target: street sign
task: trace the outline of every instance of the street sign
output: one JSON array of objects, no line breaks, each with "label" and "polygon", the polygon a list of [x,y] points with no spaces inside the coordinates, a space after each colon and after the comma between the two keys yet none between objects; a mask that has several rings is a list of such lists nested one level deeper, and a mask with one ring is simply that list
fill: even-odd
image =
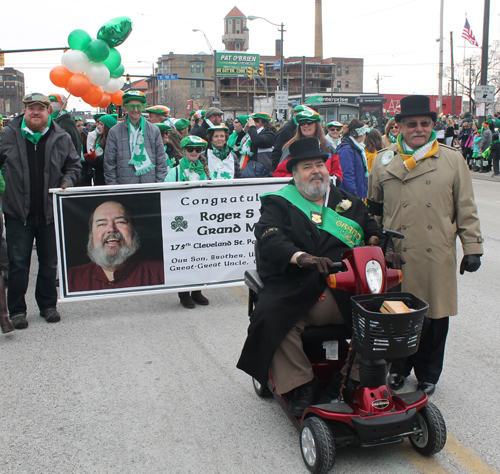
[{"label": "street sign", "polygon": [[475,101],[481,103],[490,103],[494,102],[494,100],[495,86],[483,85],[477,85],[475,91]]},{"label": "street sign", "polygon": [[251,54],[239,53],[235,54],[226,52],[222,53],[217,52],[217,75],[221,77],[227,76],[232,77],[247,77],[248,73],[248,68],[254,68],[258,71],[260,59],[260,55],[256,54]]},{"label": "street sign", "polygon": [[220,98],[218,97],[214,97],[212,101],[212,105],[220,105]]},{"label": "street sign", "polygon": [[280,61],[276,61],[273,65],[273,69],[275,70],[279,70],[280,68],[281,63]]},{"label": "street sign", "polygon": [[178,80],[178,74],[158,74],[157,77],[158,81],[163,80]]},{"label": "street sign", "polygon": [[275,108],[278,109],[287,109],[288,107],[288,91],[276,91],[275,94]]}]

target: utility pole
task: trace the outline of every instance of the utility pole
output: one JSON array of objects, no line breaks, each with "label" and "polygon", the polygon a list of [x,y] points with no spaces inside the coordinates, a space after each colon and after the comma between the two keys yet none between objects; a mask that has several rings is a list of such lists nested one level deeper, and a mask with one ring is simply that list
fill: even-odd
[{"label": "utility pole", "polygon": [[[488,64],[489,42],[489,27],[490,5],[490,0],[485,0],[484,3],[483,33],[482,45],[481,68],[481,74],[480,85],[487,85]],[[485,116],[481,116],[480,119],[480,123],[485,121]],[[485,113],[486,115],[486,103],[485,105]]]},{"label": "utility pole", "polygon": [[442,97],[443,75],[443,45],[444,41],[443,34],[444,10],[444,0],[441,0],[440,13],[440,37],[439,42],[440,42],[439,65],[439,87],[438,91],[439,109],[439,113],[442,113]]},{"label": "utility pole", "polygon": [[[213,55],[213,64],[214,84],[214,96],[213,101],[218,99],[218,88],[217,67],[217,52],[218,51],[214,50]],[[220,102],[218,105],[221,106]],[[248,81],[247,79],[247,83],[248,85]]]},{"label": "utility pole", "polygon": [[301,78],[301,88],[302,104],[305,104],[306,98],[305,99],[306,81],[306,57],[304,56],[302,57]]},{"label": "utility pole", "polygon": [[451,59],[451,92],[452,106],[451,111],[452,115],[455,115],[455,87],[454,70],[454,66],[453,45],[453,32],[450,32],[450,37]]}]

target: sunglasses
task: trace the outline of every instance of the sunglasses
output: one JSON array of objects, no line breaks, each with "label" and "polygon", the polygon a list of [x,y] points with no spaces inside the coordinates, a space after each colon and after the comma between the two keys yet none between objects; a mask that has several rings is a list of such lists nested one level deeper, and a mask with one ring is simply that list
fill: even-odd
[{"label": "sunglasses", "polygon": [[339,131],[342,129],[338,127],[331,127],[327,130],[334,131]]},{"label": "sunglasses", "polygon": [[429,127],[432,123],[432,121],[430,120],[426,120],[419,122],[415,121],[407,122],[403,122],[403,126],[404,125],[408,128],[413,129],[417,127],[419,124],[422,128],[426,128]]},{"label": "sunglasses", "polygon": [[194,151],[197,153],[201,153],[203,151],[203,147],[198,147],[188,146],[185,149],[188,153],[192,153]]},{"label": "sunglasses", "polygon": [[301,126],[312,125],[316,122],[315,121],[307,120],[303,121],[300,121],[299,124]]},{"label": "sunglasses", "polygon": [[[399,129],[399,127],[397,126],[393,126],[389,128],[392,130],[395,129]],[[423,122],[422,125],[423,127]]]},{"label": "sunglasses", "polygon": [[146,106],[145,104],[132,104],[128,103],[124,105],[125,109],[129,112],[133,112],[136,107],[138,111],[141,112],[145,110]]}]

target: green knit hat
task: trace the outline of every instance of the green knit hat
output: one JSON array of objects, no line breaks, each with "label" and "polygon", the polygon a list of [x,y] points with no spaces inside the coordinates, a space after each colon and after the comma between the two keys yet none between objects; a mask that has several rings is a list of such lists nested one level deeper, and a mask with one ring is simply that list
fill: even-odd
[{"label": "green knit hat", "polygon": [[295,117],[296,121],[296,123],[298,123],[303,120],[320,121],[321,117],[318,113],[311,109],[309,110],[304,110],[301,112],[297,113]]},{"label": "green knit hat", "polygon": [[266,113],[255,113],[249,116],[253,119],[261,119],[266,121],[271,122],[272,119],[270,115]]},{"label": "green knit hat", "polygon": [[343,127],[343,124],[337,121],[332,121],[328,123],[327,123],[326,127],[328,130],[328,128],[333,126],[336,127]]},{"label": "green knit hat", "polygon": [[110,115],[105,115],[99,118],[100,123],[101,122],[105,125],[110,129],[117,124],[118,118],[117,114],[108,114]]},{"label": "green knit hat", "polygon": [[104,113],[97,113],[93,115],[93,118],[96,123],[100,118],[101,117],[107,115]]},{"label": "green knit hat", "polygon": [[[81,117],[77,116],[75,117],[74,118],[75,122],[79,121],[83,121]],[[1,115],[0,117],[1,119]]]},{"label": "green knit hat", "polygon": [[191,135],[190,135],[181,140],[180,144],[181,150],[182,150],[188,146],[201,147],[205,150],[208,144],[205,140],[197,136]]},{"label": "green knit hat", "polygon": [[155,125],[159,128],[161,132],[166,131],[171,131],[172,129],[172,127],[168,124],[164,122],[162,123],[157,123],[153,124]]},{"label": "green knit hat", "polygon": [[311,112],[314,114],[318,114],[319,115],[315,110],[305,105],[299,105],[294,108],[295,115],[294,118],[293,118],[296,125],[298,124],[297,114],[298,116],[298,114],[306,111]]},{"label": "green knit hat", "polygon": [[156,106],[147,107],[144,111],[144,112],[149,113],[153,113],[167,117],[167,115],[168,117],[170,112],[170,108],[160,105],[154,105]]},{"label": "green knit hat", "polygon": [[245,126],[247,122],[249,117],[251,116],[247,115],[239,115],[241,116],[237,116],[237,118],[242,125]]},{"label": "green knit hat", "polygon": [[179,131],[181,131],[188,127],[190,125],[190,121],[186,119],[178,119],[174,121],[175,128]]},{"label": "green knit hat", "polygon": [[189,118],[191,118],[196,112],[197,111],[193,110],[189,113]]},{"label": "green knit hat", "polygon": [[211,131],[220,130],[229,131],[228,127],[225,125],[223,124],[207,128],[207,133]]},{"label": "green knit hat", "polygon": [[135,100],[145,104],[147,103],[147,99],[145,94],[143,92],[135,90],[125,92],[122,97],[123,105],[124,105],[129,102]]}]

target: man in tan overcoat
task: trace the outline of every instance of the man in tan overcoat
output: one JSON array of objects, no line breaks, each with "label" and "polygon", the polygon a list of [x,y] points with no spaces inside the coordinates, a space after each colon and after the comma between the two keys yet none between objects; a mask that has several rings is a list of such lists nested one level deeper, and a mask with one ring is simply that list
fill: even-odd
[{"label": "man in tan overcoat", "polygon": [[395,242],[396,252],[400,252],[407,262],[403,267],[402,291],[410,292],[428,302],[430,325],[421,340],[418,352],[410,358],[393,363],[388,381],[390,387],[397,390],[403,387],[406,378],[413,368],[418,381],[418,388],[431,395],[434,391],[442,370],[449,317],[457,314],[456,236],[461,240],[464,256],[460,266],[460,274],[478,270],[483,252],[482,239],[469,169],[459,152],[437,142],[433,127],[437,114],[431,111],[429,97],[414,95],[401,99],[401,112],[395,116],[401,130],[397,142],[379,152],[374,161],[368,183],[368,205],[371,213],[380,217],[384,228],[401,232],[406,238]]}]

